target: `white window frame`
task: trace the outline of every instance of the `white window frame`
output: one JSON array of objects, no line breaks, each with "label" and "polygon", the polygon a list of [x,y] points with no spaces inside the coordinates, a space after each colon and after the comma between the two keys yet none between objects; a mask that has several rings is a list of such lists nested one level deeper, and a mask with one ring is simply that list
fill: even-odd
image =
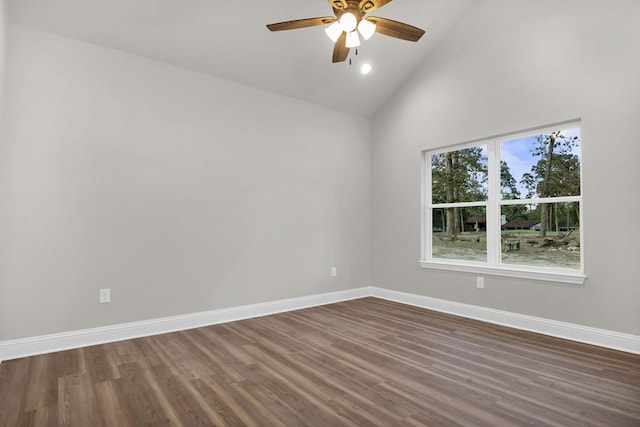
[{"label": "white window frame", "polygon": [[[501,200],[500,159],[500,142],[535,135],[552,133],[560,128],[577,127],[581,129],[581,123],[578,119],[506,134],[465,143],[422,151],[422,171],[421,204],[422,208],[421,247],[420,267],[488,275],[493,275],[574,284],[583,284],[586,278],[584,271],[584,255],[583,186],[582,135],[580,140],[581,164],[580,173],[581,187],[580,196],[553,197],[528,199]],[[580,254],[580,270],[508,264],[501,263],[501,229],[500,218],[501,206],[507,205],[551,203],[561,203],[564,202],[577,202],[581,205],[579,210]],[[447,203],[432,203],[432,190],[431,163],[432,155],[483,145],[487,146],[488,172],[488,200],[473,202]],[[432,213],[434,208],[460,207],[485,206],[486,210],[487,262],[450,259],[432,258]]]}]

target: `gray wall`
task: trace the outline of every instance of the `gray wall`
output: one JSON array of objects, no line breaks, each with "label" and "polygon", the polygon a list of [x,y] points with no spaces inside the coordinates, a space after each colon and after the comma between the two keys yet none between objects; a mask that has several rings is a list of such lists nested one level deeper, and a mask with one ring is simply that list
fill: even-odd
[{"label": "gray wall", "polygon": [[[5,140],[4,109],[6,99],[5,94],[6,58],[6,43],[7,25],[6,0],[0,0],[0,166],[4,157]],[[4,222],[5,214],[4,214],[6,206],[4,202],[4,193],[5,195],[4,185],[6,181],[4,178],[4,170],[0,168],[0,224]],[[9,299],[4,282],[0,279],[0,301],[4,301]],[[4,255],[5,250],[0,242],[0,273],[2,271]],[[0,241],[3,237],[2,228],[0,225]],[[0,302],[0,306],[3,304]]]},{"label": "gray wall", "polygon": [[[382,287],[481,306],[640,335],[640,280],[637,275],[640,250],[638,242],[640,131],[640,1],[534,1],[491,0],[481,2],[467,14],[374,120],[373,185],[373,284]],[[420,184],[421,150],[453,144],[566,120],[582,117],[583,130],[584,218],[586,283],[580,286],[486,276],[486,290],[475,289],[475,275],[422,269],[417,265],[420,254]]]},{"label": "gray wall", "polygon": [[[0,147],[0,341],[372,285],[439,298],[640,335],[640,288],[636,274],[640,251],[634,236],[640,204],[637,187],[640,125],[639,3],[635,1],[536,1],[489,0],[481,2],[457,26],[380,113],[370,121],[114,51],[20,27],[10,28],[5,138]],[[420,150],[579,117],[583,120],[585,252],[587,280],[583,287],[486,276],[486,290],[476,291],[474,275],[420,269]],[[98,305],[98,288],[111,287],[113,303]],[[329,266],[338,266],[338,278],[329,278]],[[328,139],[330,129],[341,129]]]},{"label": "gray wall", "polygon": [[4,87],[5,73],[6,41],[7,23],[6,4],[6,0],[0,0],[0,120],[2,120],[2,110],[4,103]]},{"label": "gray wall", "polygon": [[[0,340],[18,338],[268,301],[370,285],[371,121],[152,61],[22,27],[11,27],[9,42],[7,139],[0,162],[6,186],[0,230],[1,269]],[[111,287],[112,303],[98,305],[98,288]],[[330,266],[338,267],[338,277],[330,278]]]},{"label": "gray wall", "polygon": [[6,0],[0,0],[0,149],[2,145],[3,123],[5,99],[4,92],[5,86],[6,64],[6,46],[7,24]]}]

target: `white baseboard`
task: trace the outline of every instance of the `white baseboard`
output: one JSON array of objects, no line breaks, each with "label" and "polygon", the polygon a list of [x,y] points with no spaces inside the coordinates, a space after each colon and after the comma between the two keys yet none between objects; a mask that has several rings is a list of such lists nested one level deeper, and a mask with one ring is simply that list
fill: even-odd
[{"label": "white baseboard", "polygon": [[434,298],[380,288],[371,287],[371,296],[428,309],[483,321],[569,340],[613,349],[636,354],[640,354],[640,336],[595,328],[504,311]]},{"label": "white baseboard", "polygon": [[519,329],[632,353],[640,354],[640,336],[632,335],[487,308],[375,287],[364,287],[355,289],[327,293],[190,314],[75,331],[13,340],[0,341],[0,361],[105,343],[172,332],[290,311],[370,296]]},{"label": "white baseboard", "polygon": [[172,332],[240,320],[306,308],[370,296],[371,292],[369,287],[333,292],[314,295],[208,311],[108,326],[5,341],[0,341],[0,361],[70,349]]}]

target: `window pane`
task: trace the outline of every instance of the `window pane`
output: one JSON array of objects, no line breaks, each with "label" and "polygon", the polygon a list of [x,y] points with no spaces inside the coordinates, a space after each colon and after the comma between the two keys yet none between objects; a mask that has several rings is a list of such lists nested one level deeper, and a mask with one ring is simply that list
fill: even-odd
[{"label": "window pane", "polygon": [[432,203],[470,202],[477,201],[483,201],[487,199],[487,147],[484,145],[443,153],[431,155],[432,193]]},{"label": "window pane", "polygon": [[504,141],[500,143],[501,194],[503,199],[511,199],[571,196],[580,195],[580,169],[581,165],[580,148],[580,130],[577,126],[563,130]]},{"label": "window pane", "polygon": [[570,203],[555,203],[527,205],[510,205],[501,207],[502,220],[501,257],[502,263],[519,265],[580,270],[580,255],[581,247],[579,223],[579,202]]},{"label": "window pane", "polygon": [[486,262],[487,258],[486,233],[486,207],[471,207],[463,208],[432,209],[432,258],[461,260]]}]

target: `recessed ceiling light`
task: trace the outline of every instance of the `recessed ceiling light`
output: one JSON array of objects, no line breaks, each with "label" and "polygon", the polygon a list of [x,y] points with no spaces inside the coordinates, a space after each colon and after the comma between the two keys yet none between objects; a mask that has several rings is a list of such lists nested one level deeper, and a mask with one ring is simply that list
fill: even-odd
[{"label": "recessed ceiling light", "polygon": [[369,74],[372,69],[371,65],[367,63],[361,66],[361,73],[364,74]]}]

